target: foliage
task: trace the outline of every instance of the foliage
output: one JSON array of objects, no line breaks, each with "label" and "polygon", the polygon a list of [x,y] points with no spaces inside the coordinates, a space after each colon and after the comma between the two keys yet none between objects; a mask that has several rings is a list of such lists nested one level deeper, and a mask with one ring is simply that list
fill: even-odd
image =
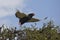
[{"label": "foliage", "polygon": [[[16,36],[18,39],[19,40],[60,40],[60,33],[57,33],[57,29],[58,27],[54,25],[52,21],[49,21],[48,24],[46,24],[44,23],[42,27],[42,28],[37,29],[37,28],[32,26],[31,28],[24,27],[23,30],[19,30],[13,29],[15,30],[10,30],[7,28],[6,30],[5,28],[3,32],[0,32],[0,40],[7,40],[5,39],[9,38],[9,40],[11,40],[15,38]],[[2,38],[1,39],[1,37],[2,37]]]}]

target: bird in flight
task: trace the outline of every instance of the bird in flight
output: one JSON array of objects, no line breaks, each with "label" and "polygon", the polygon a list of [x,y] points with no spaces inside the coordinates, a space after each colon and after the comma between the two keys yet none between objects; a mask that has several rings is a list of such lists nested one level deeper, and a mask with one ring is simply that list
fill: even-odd
[{"label": "bird in flight", "polygon": [[31,13],[27,15],[23,13],[21,13],[18,9],[17,12],[15,14],[16,17],[19,18],[19,24],[22,25],[27,22],[38,22],[39,20],[40,19],[33,18],[34,14],[35,13]]}]

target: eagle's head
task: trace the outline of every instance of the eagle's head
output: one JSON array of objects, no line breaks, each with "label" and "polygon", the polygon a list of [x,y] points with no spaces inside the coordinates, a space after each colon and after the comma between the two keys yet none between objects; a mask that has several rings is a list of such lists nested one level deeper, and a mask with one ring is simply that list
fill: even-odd
[{"label": "eagle's head", "polygon": [[32,13],[31,13],[27,16],[31,18],[36,14]]},{"label": "eagle's head", "polygon": [[35,14],[34,13],[30,13],[29,15],[34,16]]}]

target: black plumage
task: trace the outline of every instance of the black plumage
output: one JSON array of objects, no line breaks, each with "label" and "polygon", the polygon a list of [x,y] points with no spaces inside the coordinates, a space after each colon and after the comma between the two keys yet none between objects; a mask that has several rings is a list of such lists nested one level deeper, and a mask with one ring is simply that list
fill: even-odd
[{"label": "black plumage", "polygon": [[31,13],[27,15],[18,11],[15,13],[15,15],[18,19],[19,17],[19,22],[21,25],[27,22],[36,22],[40,20],[38,19],[32,18],[34,15],[34,13]]}]

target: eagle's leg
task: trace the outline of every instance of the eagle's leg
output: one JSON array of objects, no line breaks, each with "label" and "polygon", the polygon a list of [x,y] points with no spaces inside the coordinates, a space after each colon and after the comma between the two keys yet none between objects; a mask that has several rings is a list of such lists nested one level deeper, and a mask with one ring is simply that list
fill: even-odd
[{"label": "eagle's leg", "polygon": [[20,27],[22,26],[21,23],[22,22],[17,23],[21,26]]}]

